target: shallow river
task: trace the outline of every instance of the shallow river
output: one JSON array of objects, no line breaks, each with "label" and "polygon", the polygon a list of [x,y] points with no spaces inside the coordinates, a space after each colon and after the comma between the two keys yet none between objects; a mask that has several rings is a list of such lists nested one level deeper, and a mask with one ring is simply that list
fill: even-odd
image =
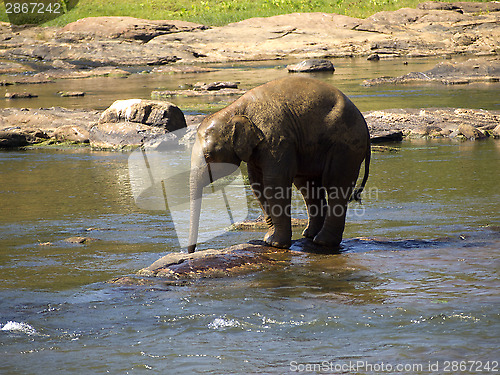
[{"label": "shallow river", "polygon": [[[135,205],[128,176],[128,154],[75,150],[37,150],[0,152],[0,374],[79,373],[162,373],[261,374],[306,373],[498,373],[500,369],[499,332],[500,206],[499,179],[500,141],[489,140],[481,142],[412,141],[398,145],[399,153],[374,153],[367,194],[362,205],[350,208],[342,253],[334,255],[290,255],[283,269],[230,278],[203,280],[176,286],[122,287],[105,283],[109,279],[133,273],[170,251],[179,251],[173,224],[166,213],[141,210]],[[358,60],[338,60],[336,74],[317,76],[334,83],[352,97],[362,110],[389,108],[445,106],[498,109],[498,85],[477,85],[461,87],[414,86],[363,88],[361,79],[428,69],[437,61],[417,60],[408,66],[399,61],[371,64]],[[108,78],[74,81],[89,93],[83,102],[53,98],[50,104],[42,94],[37,102],[16,102],[21,106],[60,105],[69,107],[104,108],[117,98],[148,97],[151,89],[175,87],[182,80],[240,80],[245,88],[284,74],[269,63],[227,68],[227,76],[219,72],[195,76]],[[263,237],[263,232],[229,232],[204,243],[200,248],[221,247]],[[218,98],[198,100],[175,99],[194,111],[222,105]],[[63,240],[76,235],[98,239],[86,244],[70,244]],[[73,81],[53,84],[69,90]],[[36,90],[54,90],[46,85]],[[259,213],[251,206],[252,217]]]}]

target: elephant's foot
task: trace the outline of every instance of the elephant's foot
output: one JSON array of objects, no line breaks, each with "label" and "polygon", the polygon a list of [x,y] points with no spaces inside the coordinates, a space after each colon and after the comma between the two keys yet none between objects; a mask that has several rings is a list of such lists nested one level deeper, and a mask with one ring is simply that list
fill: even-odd
[{"label": "elephant's foot", "polygon": [[314,227],[313,225],[309,224],[304,230],[302,233],[303,237],[312,239],[320,232],[321,228],[322,227]]},{"label": "elephant's foot", "polygon": [[270,229],[267,233],[264,238],[264,240],[268,245],[279,248],[289,248],[291,245],[291,235],[287,236],[280,236],[272,229]]},{"label": "elephant's foot", "polygon": [[325,232],[326,231],[322,230],[314,237],[313,242],[317,245],[325,247],[335,248],[339,247],[342,239],[342,235],[338,236],[335,236]]}]

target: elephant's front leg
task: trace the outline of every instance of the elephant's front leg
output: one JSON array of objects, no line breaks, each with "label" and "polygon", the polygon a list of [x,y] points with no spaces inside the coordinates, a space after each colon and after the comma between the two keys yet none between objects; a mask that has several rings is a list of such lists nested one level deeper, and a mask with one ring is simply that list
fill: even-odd
[{"label": "elephant's front leg", "polygon": [[283,176],[264,177],[263,193],[265,200],[265,205],[264,209],[269,215],[272,221],[272,225],[263,240],[268,244],[275,247],[284,248],[290,247],[292,234],[291,225],[291,180]]},{"label": "elephant's front leg", "polygon": [[266,210],[270,207],[264,195],[264,185],[263,181],[262,172],[254,166],[248,165],[248,174],[251,188],[254,194],[257,199],[262,210],[264,214],[264,219],[268,226],[270,232],[274,232],[274,228],[272,220],[270,213]]}]

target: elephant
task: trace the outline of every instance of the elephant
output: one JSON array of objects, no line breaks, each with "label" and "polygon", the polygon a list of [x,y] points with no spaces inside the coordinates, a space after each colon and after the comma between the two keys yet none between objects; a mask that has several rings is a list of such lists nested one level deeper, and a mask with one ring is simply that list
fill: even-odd
[{"label": "elephant", "polygon": [[[220,163],[228,163],[238,167],[242,161],[247,163],[248,175],[251,187],[263,211],[268,228],[264,241],[271,246],[281,248],[290,248],[292,234],[290,213],[292,183],[301,192],[307,208],[308,223],[302,234],[317,245],[338,250],[343,237],[348,201],[359,199],[368,179],[371,151],[369,131],[364,117],[355,105],[338,89],[318,79],[302,77],[287,77],[272,81],[254,88],[223,109],[206,117],[198,127],[191,157],[190,190],[190,223],[188,252],[194,252],[198,235],[202,190],[213,177],[213,167]],[[355,187],[363,160],[365,161],[364,176],[359,189]]]}]

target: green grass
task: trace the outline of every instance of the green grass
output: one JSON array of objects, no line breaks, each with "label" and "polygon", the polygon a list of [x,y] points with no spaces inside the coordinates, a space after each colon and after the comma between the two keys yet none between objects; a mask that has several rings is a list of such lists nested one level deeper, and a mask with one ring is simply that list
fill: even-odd
[{"label": "green grass", "polygon": [[[226,24],[254,17],[266,17],[297,12],[315,12],[336,13],[361,18],[365,18],[377,12],[385,10],[394,10],[405,7],[415,8],[422,0],[113,0],[80,0],[77,6],[66,14],[45,24],[61,26],[81,18],[96,16],[129,16],[148,19],[174,19],[190,21],[213,26]],[[4,8],[1,9],[0,16],[0,21],[8,21]],[[468,0],[478,2],[486,2],[486,0]]]}]

